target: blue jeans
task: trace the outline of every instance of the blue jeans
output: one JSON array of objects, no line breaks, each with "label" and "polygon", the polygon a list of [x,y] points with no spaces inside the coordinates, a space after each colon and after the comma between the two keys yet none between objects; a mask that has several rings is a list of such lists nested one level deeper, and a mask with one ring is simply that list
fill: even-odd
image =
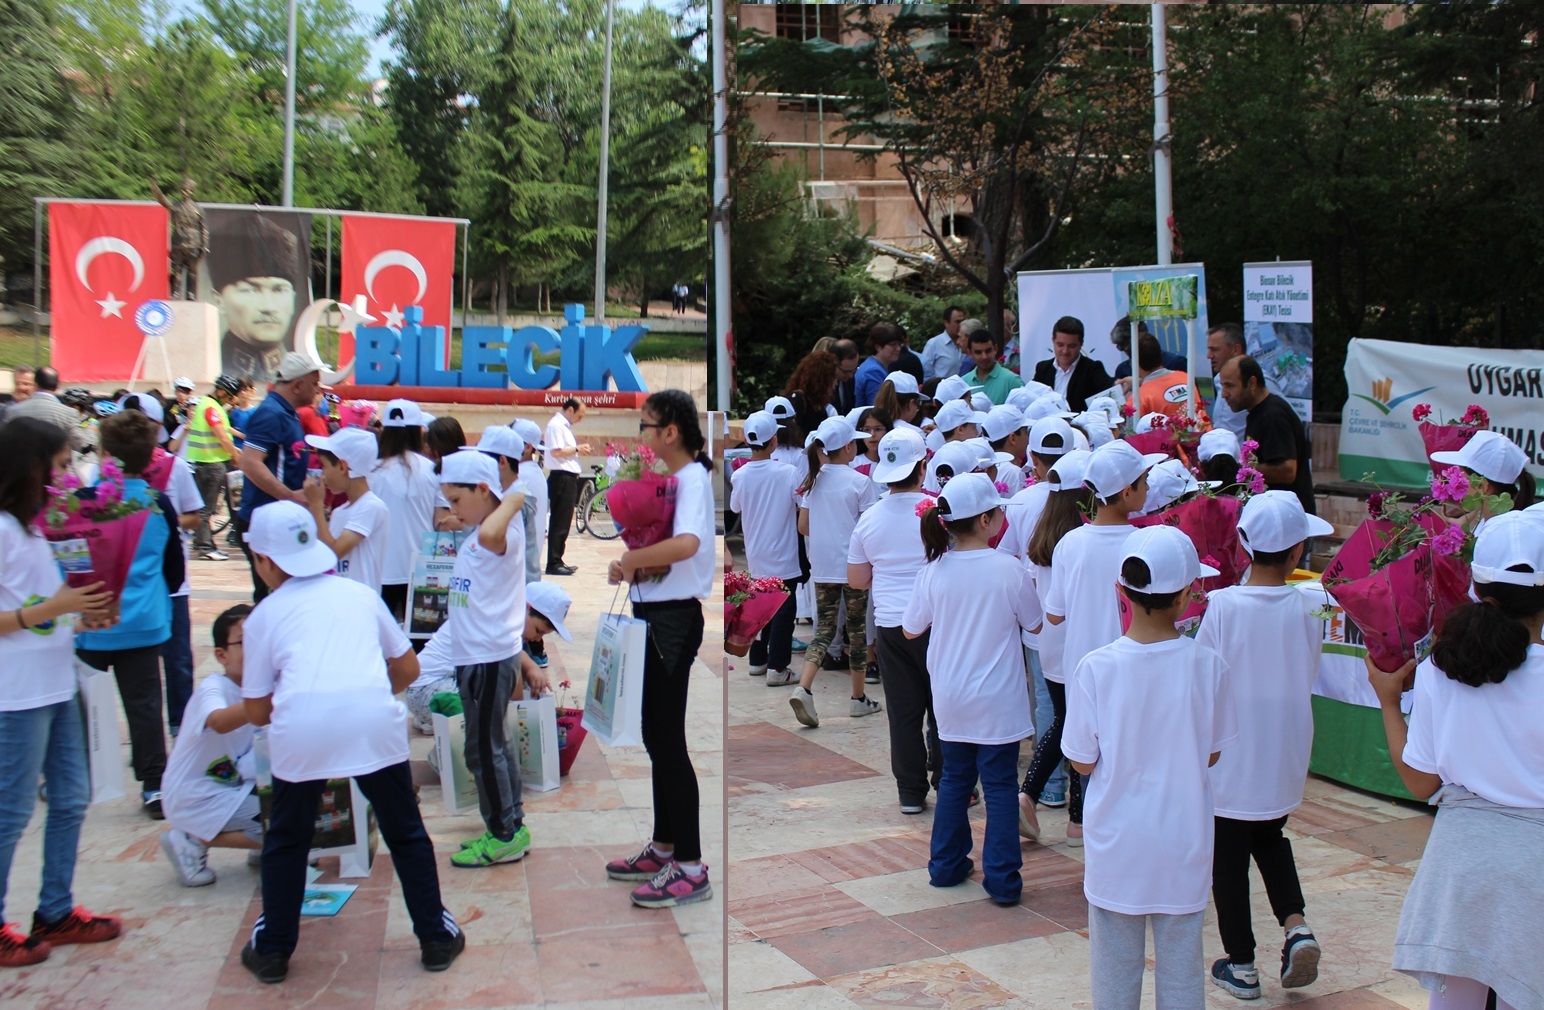
[{"label": "blue jeans", "polygon": [[[1030,672],[1033,682],[1033,714],[1037,734],[1044,735],[1055,721],[1055,709],[1045,679],[1037,650],[1025,647],[1026,667]],[[1063,765],[1058,763],[1047,780],[1046,790],[1066,795],[1067,774]]]},{"label": "blue jeans", "polygon": [[987,817],[982,857],[983,885],[990,898],[1001,903],[1018,902],[1022,891],[1022,856],[1018,837],[1017,774],[1019,743],[983,745],[942,740],[943,775],[937,795],[928,869],[932,885],[940,887],[954,886],[968,877],[973,840],[968,812],[969,793],[979,776]]},{"label": "blue jeans", "polygon": [[78,696],[57,704],[19,711],[0,711],[0,822],[0,921],[4,921],[4,898],[16,846],[27,825],[37,801],[39,774],[46,780],[49,801],[43,838],[43,870],[38,912],[46,921],[56,921],[73,909],[72,885],[80,833],[90,796],[89,774],[82,712]]},{"label": "blue jeans", "polygon": [[188,595],[172,597],[172,629],[170,639],[161,646],[161,656],[164,673],[168,725],[174,733],[179,729],[183,714],[192,693],[194,668]]}]

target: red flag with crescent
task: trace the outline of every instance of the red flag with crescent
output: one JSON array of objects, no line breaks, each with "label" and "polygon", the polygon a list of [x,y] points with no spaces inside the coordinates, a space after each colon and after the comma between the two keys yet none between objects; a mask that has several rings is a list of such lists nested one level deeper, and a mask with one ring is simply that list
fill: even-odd
[{"label": "red flag with crescent", "polygon": [[169,298],[169,243],[167,210],[156,204],[61,202],[49,204],[52,363],[67,384],[130,378],[144,337],[135,322],[135,313],[144,302]]},{"label": "red flag with crescent", "polygon": [[[403,309],[416,304],[423,309],[423,326],[441,326],[450,331],[457,223],[440,219],[343,215],[340,302],[349,303],[358,295],[366,296],[366,311],[376,319],[371,325],[401,328]],[[341,339],[339,368],[353,357],[352,337]],[[448,365],[449,340],[446,347]]]}]

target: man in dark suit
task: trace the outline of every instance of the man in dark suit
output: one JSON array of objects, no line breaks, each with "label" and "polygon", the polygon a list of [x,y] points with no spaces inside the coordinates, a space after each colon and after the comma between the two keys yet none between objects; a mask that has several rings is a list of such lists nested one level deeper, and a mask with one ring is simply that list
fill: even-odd
[{"label": "man in dark suit", "polygon": [[832,347],[832,353],[838,358],[838,376],[832,403],[838,413],[844,415],[857,406],[855,391],[855,374],[860,362],[861,355],[857,344],[850,339],[837,340]]},{"label": "man in dark suit", "polygon": [[1072,411],[1085,411],[1088,398],[1109,389],[1114,383],[1102,363],[1082,354],[1085,330],[1082,322],[1075,317],[1064,316],[1053,325],[1053,358],[1042,361],[1035,366],[1034,380],[1051,387],[1066,398]]}]

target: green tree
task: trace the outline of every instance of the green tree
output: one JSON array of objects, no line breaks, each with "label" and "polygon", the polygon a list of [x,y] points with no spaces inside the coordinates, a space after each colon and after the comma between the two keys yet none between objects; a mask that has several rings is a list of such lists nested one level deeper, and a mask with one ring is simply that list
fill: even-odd
[{"label": "green tree", "polygon": [[[355,16],[348,0],[297,0],[296,113],[329,114],[358,98],[364,88],[364,71],[368,58],[368,45],[356,25]],[[257,100],[282,116],[285,97],[285,75],[288,27],[288,0],[203,0],[205,15],[215,34],[253,76],[257,89]]]}]

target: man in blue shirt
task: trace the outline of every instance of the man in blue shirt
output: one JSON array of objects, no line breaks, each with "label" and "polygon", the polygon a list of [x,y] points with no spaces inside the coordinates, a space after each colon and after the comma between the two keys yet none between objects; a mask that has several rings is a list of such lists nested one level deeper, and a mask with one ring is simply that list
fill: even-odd
[{"label": "man in blue shirt", "polygon": [[[238,464],[245,477],[241,506],[233,524],[242,535],[249,527],[254,509],[274,501],[287,500],[304,505],[301,489],[307,475],[308,452],[297,408],[312,402],[321,387],[320,364],[299,352],[289,352],[280,362],[273,387],[264,401],[253,411],[245,430],[245,441]],[[268,594],[268,588],[253,568],[254,602],[259,602]],[[251,567],[253,555],[243,536],[241,545]]]}]

